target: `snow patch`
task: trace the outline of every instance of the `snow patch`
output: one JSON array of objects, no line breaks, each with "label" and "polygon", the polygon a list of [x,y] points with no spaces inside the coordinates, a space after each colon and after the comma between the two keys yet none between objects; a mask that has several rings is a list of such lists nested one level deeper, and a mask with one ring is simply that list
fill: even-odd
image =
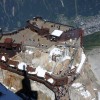
[{"label": "snow patch", "polygon": [[71,69],[74,69],[76,67],[72,65]]},{"label": "snow patch", "polygon": [[84,52],[82,52],[81,57],[81,61],[76,71],[76,73],[80,73],[81,70],[86,59],[86,54],[85,56]]},{"label": "snow patch", "polygon": [[71,59],[71,57],[70,56],[66,56],[61,60],[64,61],[67,59]]},{"label": "snow patch", "polygon": [[27,73],[32,74],[37,74],[36,70],[35,72],[30,72],[30,71]]},{"label": "snow patch", "polygon": [[55,48],[51,50],[50,55],[50,56],[55,55],[61,55],[62,53],[60,49],[59,48]]},{"label": "snow patch", "polygon": [[53,83],[55,81],[51,78],[47,80],[48,82]]},{"label": "snow patch", "polygon": [[94,97],[92,100],[96,100]]},{"label": "snow patch", "polygon": [[63,0],[60,0],[60,1],[62,5],[63,8],[64,6]]},{"label": "snow patch", "polygon": [[[25,64],[27,63],[22,62],[18,64],[18,69],[23,70],[26,70],[27,65]],[[24,68],[25,66],[25,69]]]},{"label": "snow patch", "polygon": [[15,91],[17,90],[13,87],[10,88]]},{"label": "snow patch", "polygon": [[33,54],[33,52],[29,50],[24,51],[29,54]]},{"label": "snow patch", "polygon": [[87,98],[91,96],[90,92],[87,90],[85,90],[85,89],[81,83],[73,83],[72,86],[73,87],[77,89],[77,92],[78,90],[80,94],[85,98]]},{"label": "snow patch", "polygon": [[14,67],[16,66],[11,64],[8,66]]},{"label": "snow patch", "polygon": [[2,61],[6,61],[6,60],[5,56],[2,56],[1,59]]},{"label": "snow patch", "polygon": [[48,72],[39,66],[36,68],[37,76],[41,77],[45,77],[45,73]]},{"label": "snow patch", "polygon": [[98,100],[100,100],[100,92],[98,92]]},{"label": "snow patch", "polygon": [[85,92],[85,90],[81,92],[81,95],[85,98],[92,96],[91,95],[89,91],[87,89]]},{"label": "snow patch", "polygon": [[73,82],[72,87],[77,88],[81,87],[83,85],[80,83],[74,83]]}]

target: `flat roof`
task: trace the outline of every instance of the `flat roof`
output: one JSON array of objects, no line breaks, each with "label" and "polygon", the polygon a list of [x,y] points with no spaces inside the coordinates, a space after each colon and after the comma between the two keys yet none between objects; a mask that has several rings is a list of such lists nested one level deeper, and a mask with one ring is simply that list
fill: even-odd
[{"label": "flat roof", "polygon": [[63,32],[64,31],[59,30],[55,30],[50,34],[54,36],[60,37]]}]

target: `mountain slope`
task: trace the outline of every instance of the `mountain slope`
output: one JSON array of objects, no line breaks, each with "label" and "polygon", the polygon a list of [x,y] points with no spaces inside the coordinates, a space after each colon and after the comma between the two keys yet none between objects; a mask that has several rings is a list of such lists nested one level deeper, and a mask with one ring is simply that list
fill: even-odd
[{"label": "mountain slope", "polygon": [[100,46],[100,31],[93,34],[89,35],[88,35],[83,38],[83,45],[85,49],[90,49]]},{"label": "mountain slope", "polygon": [[79,0],[0,0],[0,27],[4,28],[4,30],[8,30],[23,26],[24,25],[26,20],[35,16],[40,16],[45,17],[43,18],[50,20],[59,22],[57,21],[59,20],[55,20],[60,18],[58,17],[63,14],[64,16],[68,18],[75,17],[76,15],[89,16],[93,16],[99,13],[100,7],[100,0],[81,0],[83,1]]}]

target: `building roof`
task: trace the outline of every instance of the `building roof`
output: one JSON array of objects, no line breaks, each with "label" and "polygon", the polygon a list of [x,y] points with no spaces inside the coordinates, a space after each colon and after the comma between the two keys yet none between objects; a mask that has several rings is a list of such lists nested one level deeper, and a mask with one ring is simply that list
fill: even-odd
[{"label": "building roof", "polygon": [[17,61],[9,60],[8,63],[10,65],[12,65],[16,66],[20,63]]},{"label": "building roof", "polygon": [[4,42],[5,43],[12,43],[12,38],[6,38]]},{"label": "building roof", "polygon": [[59,30],[55,30],[50,34],[54,36],[60,37],[63,32],[64,31]]}]

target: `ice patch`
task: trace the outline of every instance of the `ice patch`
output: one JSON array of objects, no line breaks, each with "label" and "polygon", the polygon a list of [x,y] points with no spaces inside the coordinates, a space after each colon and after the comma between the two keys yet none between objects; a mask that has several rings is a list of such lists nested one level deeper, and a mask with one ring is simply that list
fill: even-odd
[{"label": "ice patch", "polygon": [[81,92],[81,95],[85,98],[92,96],[91,95],[89,91],[87,89],[85,92],[85,90]]}]

